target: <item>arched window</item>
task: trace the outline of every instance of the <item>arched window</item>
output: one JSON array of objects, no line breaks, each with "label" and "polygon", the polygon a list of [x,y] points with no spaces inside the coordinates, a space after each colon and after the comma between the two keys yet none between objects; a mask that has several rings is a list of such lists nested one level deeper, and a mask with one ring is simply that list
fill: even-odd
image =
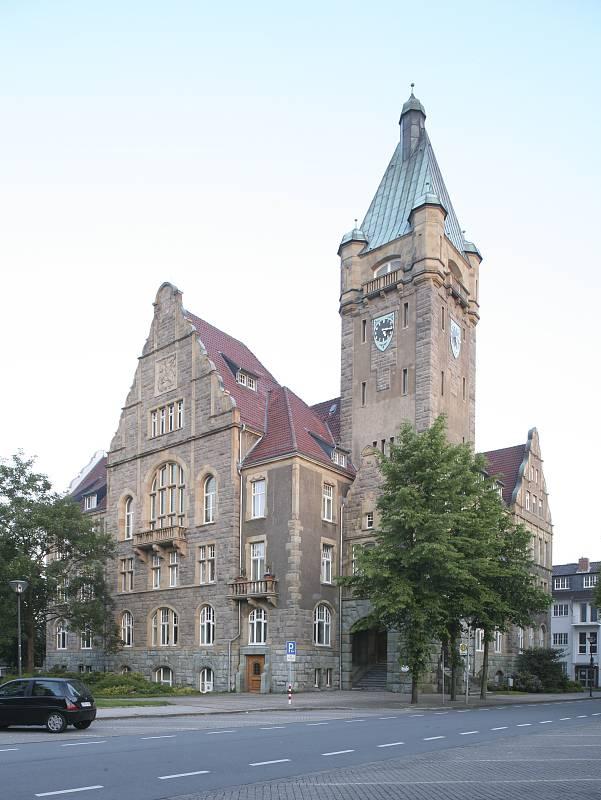
[{"label": "arched window", "polygon": [[170,608],[164,607],[156,610],[151,619],[151,636],[152,646],[175,646],[178,642],[178,614]]},{"label": "arched window", "polygon": [[150,497],[150,529],[178,526],[184,526],[185,500],[184,494],[185,490],[184,473],[182,467],[174,462],[168,462],[160,467],[156,472],[152,481]]},{"label": "arched window", "polygon": [[400,259],[394,259],[379,266],[374,272],[374,278],[399,270],[401,266],[401,262]]},{"label": "arched window", "polygon": [[203,518],[205,524],[215,522],[216,498],[216,481],[214,476],[210,475],[204,480],[204,513]]},{"label": "arched window", "polygon": [[92,629],[90,625],[87,623],[81,631],[80,636],[80,645],[81,649],[92,649],[93,642]]},{"label": "arched window", "polygon": [[124,648],[133,646],[133,615],[128,611],[124,611],[121,617],[121,637]]},{"label": "arched window", "polygon": [[200,645],[213,645],[215,636],[215,613],[213,607],[210,605],[203,605],[200,611]]},{"label": "arched window", "polygon": [[249,616],[249,644],[262,644],[266,643],[267,633],[267,614],[265,610],[257,608],[252,611]]},{"label": "arched window", "polygon": [[168,667],[158,667],[154,672],[154,681],[161,684],[172,686],[173,684],[173,671]]},{"label": "arched window", "polygon": [[322,603],[316,606],[314,613],[314,643],[323,646],[331,646],[331,613],[329,607]]},{"label": "arched window", "polygon": [[206,667],[201,670],[200,675],[200,685],[199,683],[200,692],[203,693],[212,692],[214,679],[213,670],[210,668]]},{"label": "arched window", "polygon": [[56,648],[61,650],[63,649],[67,649],[67,629],[66,624],[63,620],[59,620],[56,624]]},{"label": "arched window", "polygon": [[134,514],[133,509],[133,498],[129,496],[125,499],[124,514],[124,538],[128,540],[133,538],[133,518]]}]

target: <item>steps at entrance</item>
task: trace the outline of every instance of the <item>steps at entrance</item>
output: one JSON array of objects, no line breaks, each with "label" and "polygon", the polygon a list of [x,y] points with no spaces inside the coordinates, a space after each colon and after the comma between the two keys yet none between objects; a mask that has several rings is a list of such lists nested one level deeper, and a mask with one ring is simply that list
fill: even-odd
[{"label": "steps at entrance", "polygon": [[355,689],[374,690],[386,690],[387,668],[387,664],[377,664],[372,667],[364,674],[360,680],[355,683],[353,687]]}]

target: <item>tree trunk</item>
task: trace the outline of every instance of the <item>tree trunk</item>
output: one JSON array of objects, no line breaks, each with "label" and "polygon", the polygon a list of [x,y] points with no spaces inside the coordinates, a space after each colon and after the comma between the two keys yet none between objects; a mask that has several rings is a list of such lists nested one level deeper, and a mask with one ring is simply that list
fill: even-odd
[{"label": "tree trunk", "polygon": [[451,669],[451,677],[450,700],[454,702],[457,698],[457,668],[458,664],[457,647],[457,641],[458,633],[457,629],[453,627],[450,634],[450,641],[449,645],[450,649]]},{"label": "tree trunk", "polygon": [[486,700],[486,694],[488,679],[488,667],[489,645],[489,640],[487,632],[486,630],[484,633],[484,647],[482,667],[481,671],[480,694],[480,700]]},{"label": "tree trunk", "polygon": [[412,672],[411,696],[411,704],[418,704],[418,677]]}]

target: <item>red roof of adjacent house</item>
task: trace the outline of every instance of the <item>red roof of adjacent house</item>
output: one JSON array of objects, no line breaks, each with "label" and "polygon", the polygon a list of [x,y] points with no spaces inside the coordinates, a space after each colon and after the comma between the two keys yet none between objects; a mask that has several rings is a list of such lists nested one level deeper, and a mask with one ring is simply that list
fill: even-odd
[{"label": "red roof of adjacent house", "polygon": [[339,397],[330,400],[321,402],[310,407],[313,411],[328,427],[336,441],[340,441],[340,404],[341,398]]},{"label": "red roof of adjacent house", "polygon": [[71,490],[70,494],[76,501],[81,503],[83,508],[83,499],[86,495],[97,494],[97,506],[93,509],[94,513],[106,510],[107,472],[107,459],[105,455],[94,465],[90,471],[86,473],[80,482]]},{"label": "red roof of adjacent house", "polygon": [[503,491],[503,498],[508,506],[513,502],[513,494],[520,475],[520,468],[525,457],[527,445],[525,443],[511,447],[482,453],[488,462],[490,474],[494,476],[500,476],[504,482]]},{"label": "red roof of adjacent house", "polygon": [[[339,401],[334,401],[311,408],[289,389],[280,385],[273,376],[244,344],[187,311],[185,316],[194,326],[201,342],[222,378],[224,387],[233,397],[240,412],[242,422],[265,434],[245,460],[245,465],[292,453],[300,453],[332,466],[331,452],[336,445],[339,434]],[[238,383],[235,377],[239,368],[256,378],[256,390]],[[335,404],[337,409],[328,417],[322,409],[326,404],[329,408]],[[353,471],[349,463],[347,472]]]}]

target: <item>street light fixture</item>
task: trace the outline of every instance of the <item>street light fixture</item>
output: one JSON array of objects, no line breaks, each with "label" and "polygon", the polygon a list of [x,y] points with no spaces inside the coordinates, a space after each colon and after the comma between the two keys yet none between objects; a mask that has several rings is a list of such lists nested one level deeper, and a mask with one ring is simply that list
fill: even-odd
[{"label": "street light fixture", "polygon": [[9,584],[13,590],[17,595],[17,616],[18,638],[18,675],[22,676],[22,658],[21,635],[21,603],[20,599],[22,594],[26,591],[29,583],[25,580],[14,580],[9,582]]}]

